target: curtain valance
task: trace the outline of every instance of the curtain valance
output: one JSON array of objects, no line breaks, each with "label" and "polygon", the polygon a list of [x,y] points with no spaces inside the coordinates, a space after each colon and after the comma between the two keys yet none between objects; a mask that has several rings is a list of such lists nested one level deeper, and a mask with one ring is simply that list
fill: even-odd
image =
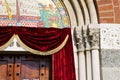
[{"label": "curtain valance", "polygon": [[33,53],[43,55],[49,55],[57,52],[63,48],[66,44],[69,38],[70,35],[71,37],[70,32],[70,28],[65,28],[61,29],[55,28],[38,28],[22,27],[0,27],[0,46],[1,46],[0,48],[2,49],[7,47],[12,41],[14,37],[16,37],[20,45],[25,49]]}]

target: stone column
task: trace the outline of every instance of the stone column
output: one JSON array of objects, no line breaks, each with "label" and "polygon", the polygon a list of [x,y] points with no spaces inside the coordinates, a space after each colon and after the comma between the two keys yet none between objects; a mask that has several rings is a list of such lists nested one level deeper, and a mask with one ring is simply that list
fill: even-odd
[{"label": "stone column", "polygon": [[86,48],[86,59],[87,71],[87,80],[92,80],[92,66],[91,57],[91,53],[89,48]]},{"label": "stone column", "polygon": [[92,69],[91,56],[91,50],[90,43],[89,30],[87,26],[87,25],[83,27],[84,33],[85,43],[86,57],[86,67],[87,75],[86,73],[87,77],[87,80],[92,80]]},{"label": "stone column", "polygon": [[[89,27],[90,29],[90,33],[91,37],[92,41],[91,39],[92,47],[92,62],[93,76],[93,80],[101,80],[100,77],[100,65],[99,52],[99,44],[100,46],[99,42],[100,36],[99,37],[100,33],[100,28],[95,26],[95,25]],[[96,27],[93,27],[94,26]]]},{"label": "stone column", "polygon": [[79,80],[86,80],[86,70],[85,57],[84,50],[80,50],[79,52],[78,50],[79,58]]},{"label": "stone column", "polygon": [[74,30],[75,29],[71,28],[72,35],[73,45],[74,57],[75,70],[76,74],[76,80],[80,80],[77,78],[79,78],[78,71],[79,73],[78,66],[78,55],[77,50],[76,41],[74,36],[75,34],[74,35]]},{"label": "stone column", "polygon": [[79,64],[79,80],[86,80],[86,69],[85,56],[84,49],[85,51],[84,46],[84,44],[82,32],[82,27],[76,27],[75,30],[75,38],[77,43],[78,53],[78,58],[79,62],[78,60]]}]

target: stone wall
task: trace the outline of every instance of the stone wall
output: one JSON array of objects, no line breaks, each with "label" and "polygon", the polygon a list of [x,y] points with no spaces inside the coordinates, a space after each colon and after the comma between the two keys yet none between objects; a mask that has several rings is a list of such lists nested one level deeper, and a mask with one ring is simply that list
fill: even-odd
[{"label": "stone wall", "polygon": [[101,24],[100,26],[101,30],[100,28],[101,35],[100,33],[101,38],[100,41],[101,39],[100,44],[101,42],[100,46],[101,44],[101,48],[100,52],[101,50],[100,58],[101,64],[102,80],[120,80],[120,75],[119,77],[120,73],[120,25],[118,24]]},{"label": "stone wall", "polygon": [[116,50],[106,49],[103,50],[102,48],[101,53],[101,59],[100,57],[101,61],[101,65],[102,77],[103,79],[101,80],[120,80],[120,50]]}]

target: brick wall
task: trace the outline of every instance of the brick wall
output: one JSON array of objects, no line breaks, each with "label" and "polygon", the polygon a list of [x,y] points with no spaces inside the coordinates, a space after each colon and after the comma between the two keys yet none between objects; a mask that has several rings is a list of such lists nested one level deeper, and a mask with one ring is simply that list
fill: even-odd
[{"label": "brick wall", "polygon": [[96,3],[97,7],[96,5],[97,9],[99,18],[99,22],[102,23],[120,23],[120,0],[96,0]]}]

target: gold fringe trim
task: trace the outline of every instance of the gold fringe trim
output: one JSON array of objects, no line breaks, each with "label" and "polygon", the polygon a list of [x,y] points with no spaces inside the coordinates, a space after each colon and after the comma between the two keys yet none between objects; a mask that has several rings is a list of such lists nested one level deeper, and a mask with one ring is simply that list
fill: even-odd
[{"label": "gold fringe trim", "polygon": [[26,50],[32,53],[39,55],[51,55],[59,51],[64,47],[68,40],[69,36],[68,34],[64,40],[61,45],[54,49],[47,51],[41,51],[35,50],[29,47],[23,43],[20,39],[18,35],[16,35],[17,40],[20,45]]},{"label": "gold fringe trim", "polygon": [[15,34],[14,34],[7,43],[6,43],[2,46],[0,46],[0,50],[3,50],[9,46],[12,42],[15,37],[16,37]]}]

